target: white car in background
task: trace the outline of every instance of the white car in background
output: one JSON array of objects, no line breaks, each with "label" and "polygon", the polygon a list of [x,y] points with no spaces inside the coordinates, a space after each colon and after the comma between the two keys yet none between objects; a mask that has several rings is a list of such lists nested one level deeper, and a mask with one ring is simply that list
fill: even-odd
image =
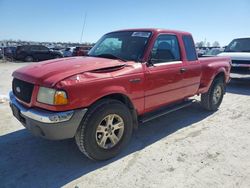
[{"label": "white car in background", "polygon": [[210,57],[215,56],[223,52],[224,52],[224,48],[213,48],[209,50],[201,57]]},{"label": "white car in background", "polygon": [[64,57],[71,57],[73,53],[73,50],[76,48],[74,47],[68,47],[63,50],[62,51]]},{"label": "white car in background", "polygon": [[240,75],[244,75],[244,77],[250,77],[250,38],[237,38],[239,39],[234,39],[225,49],[223,53],[218,54],[218,56],[227,56],[231,57],[232,61],[231,73],[240,74]]}]

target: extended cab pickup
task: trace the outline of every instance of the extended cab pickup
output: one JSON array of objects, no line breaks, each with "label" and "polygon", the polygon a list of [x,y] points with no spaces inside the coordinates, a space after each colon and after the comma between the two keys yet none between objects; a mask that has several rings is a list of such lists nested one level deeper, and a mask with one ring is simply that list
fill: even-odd
[{"label": "extended cab pickup", "polygon": [[27,66],[17,70],[13,74],[12,92],[10,92],[10,106],[15,117],[29,130],[35,135],[49,139],[63,139],[75,137],[76,142],[80,150],[91,159],[100,160],[108,159],[117,155],[128,142],[131,137],[133,129],[137,127],[138,123],[148,121],[178,109],[185,107],[193,102],[190,97],[201,94],[201,105],[208,110],[217,110],[222,101],[226,85],[229,80],[230,66],[230,57],[214,57],[198,59],[191,33],[159,29],[132,29],[112,32],[103,36],[90,51],[87,57],[75,57],[45,61]]}]

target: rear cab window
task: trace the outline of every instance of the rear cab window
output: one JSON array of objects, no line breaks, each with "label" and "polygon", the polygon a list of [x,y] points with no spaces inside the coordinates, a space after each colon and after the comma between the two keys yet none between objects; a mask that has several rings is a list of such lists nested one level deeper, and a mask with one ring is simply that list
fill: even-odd
[{"label": "rear cab window", "polygon": [[186,55],[188,61],[195,61],[197,60],[197,56],[194,43],[193,38],[189,35],[183,35],[182,37],[185,49]]}]

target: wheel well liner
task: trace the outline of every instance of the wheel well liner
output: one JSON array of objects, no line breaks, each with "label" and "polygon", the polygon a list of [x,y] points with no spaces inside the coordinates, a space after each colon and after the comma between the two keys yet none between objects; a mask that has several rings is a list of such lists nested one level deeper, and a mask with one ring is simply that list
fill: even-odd
[{"label": "wheel well liner", "polygon": [[226,78],[225,77],[225,73],[224,72],[220,72],[215,76],[214,80],[219,78],[223,78],[223,82],[225,83]]}]

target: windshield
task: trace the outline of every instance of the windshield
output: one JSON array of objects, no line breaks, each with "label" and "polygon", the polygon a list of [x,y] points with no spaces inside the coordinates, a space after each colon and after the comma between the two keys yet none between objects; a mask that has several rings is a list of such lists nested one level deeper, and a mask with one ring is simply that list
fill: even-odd
[{"label": "windshield", "polygon": [[113,59],[119,59],[125,61],[138,61],[142,58],[144,51],[146,45],[151,35],[151,32],[147,32],[145,31],[141,32],[129,31],[122,31],[120,32],[115,32],[104,35],[89,52],[88,55],[90,56],[99,57],[103,57]]},{"label": "windshield", "polygon": [[225,52],[250,52],[250,38],[246,38],[242,39],[236,39],[234,40],[229,44],[225,50]]}]

